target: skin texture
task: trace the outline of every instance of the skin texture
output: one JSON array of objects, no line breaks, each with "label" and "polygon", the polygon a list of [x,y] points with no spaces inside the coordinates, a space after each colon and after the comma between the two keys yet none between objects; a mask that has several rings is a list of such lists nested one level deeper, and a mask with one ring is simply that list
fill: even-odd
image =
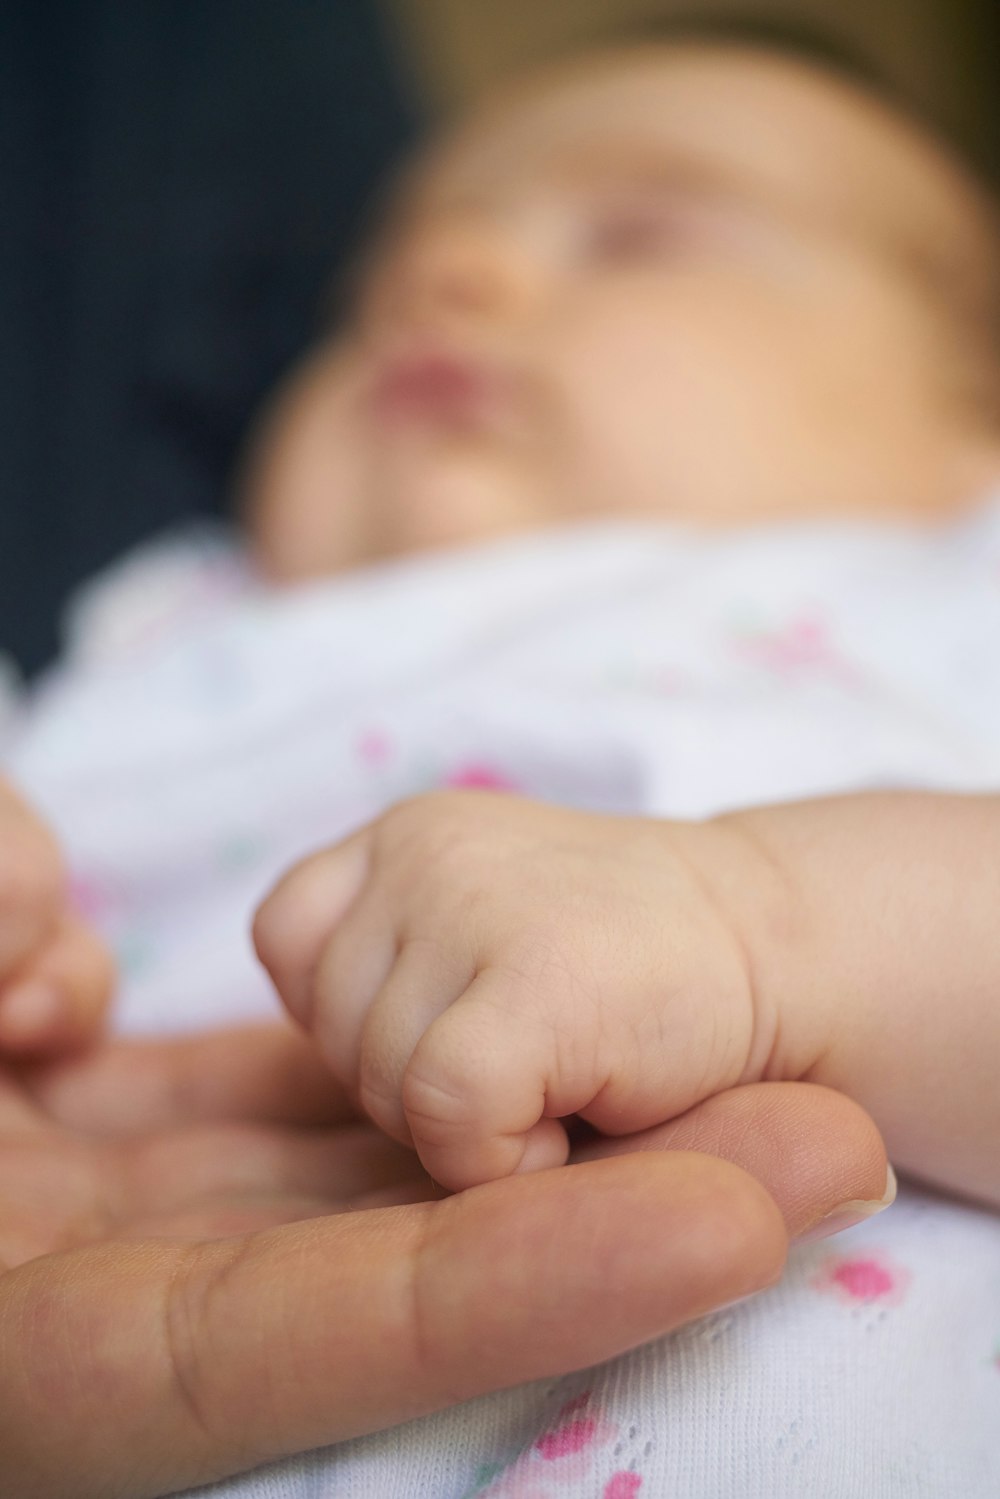
[{"label": "skin texture", "polygon": [[45,828],[4,788],[0,800],[0,996],[14,992],[26,974],[58,974],[67,1009],[56,1024],[0,1042],[0,1490],[23,1499],[144,1499],[249,1468],[265,1460],[372,1430],[504,1385],[585,1367],[771,1283],[780,1272],[789,1237],[841,1227],[843,1204],[880,1198],[886,1178],[885,1149],[871,1120],[846,1098],[815,1087],[739,1088],[636,1142],[639,1155],[603,1161],[601,1141],[588,1142],[575,1168],[505,1181],[450,1199],[426,1177],[415,1157],[358,1118],[310,1042],[287,1027],[236,1029],[165,1042],[110,1042],[99,1039],[111,972],[97,939],[66,921],[58,861]]},{"label": "skin texture", "polygon": [[697,872],[651,821],[582,814],[517,798],[474,793],[423,796],[393,808],[372,827],[289,875],[257,915],[256,947],[293,1014],[316,1037],[339,1080],[381,1128],[417,1150],[431,1176],[454,1190],[516,1172],[563,1164],[570,1148],[563,1120],[576,1114],[605,1134],[632,1134],[680,1113],[703,1098],[745,1080],[755,1042],[754,998],[737,932],[706,898]]},{"label": "skin texture", "polygon": [[770,1081],[820,1083],[853,1097],[876,1118],[896,1164],[939,1186],[1000,1206],[995,1060],[1000,1047],[995,919],[1000,897],[1000,798],[875,793],[763,808],[694,823],[597,815],[485,792],[438,792],[403,803],[341,844],[306,861],[286,876],[256,916],[255,941],[289,1010],[316,1038],[341,1082],[384,1131],[415,1148],[432,1177],[453,1189],[563,1163],[569,1154],[568,1116],[580,1117],[606,1136],[633,1136],[735,1086]]},{"label": "skin texture", "polygon": [[[402,551],[616,512],[719,523],[843,511],[931,516],[947,512],[997,474],[991,361],[972,335],[989,296],[990,227],[979,194],[929,140],[846,86],[783,60],[688,47],[587,64],[526,88],[438,149],[398,202],[349,330],[324,342],[279,395],[248,465],[247,506],[261,564],[276,579],[315,576]],[[505,1179],[444,1199],[413,1159],[358,1122],[308,1044],[286,1032],[241,1032],[158,1046],[103,1044],[68,1062],[59,1059],[98,1026],[107,988],[106,959],[66,913],[48,839],[2,803],[0,878],[0,1487],[25,1499],[158,1495],[527,1378],[584,1366],[773,1281],[789,1240],[848,1203],[882,1198],[886,1153],[871,1119],[846,1097],[804,1084],[769,1082],[728,1089],[635,1141],[641,1153],[617,1157],[626,1140],[588,1144],[574,1169]],[[371,394],[395,361],[446,358],[488,379],[490,399],[387,410]],[[50,963],[67,1002],[63,1020],[11,1033],[11,988]],[[295,932],[308,937],[311,905],[304,901]]]},{"label": "skin texture", "polygon": [[73,913],[68,902],[60,857],[52,836],[9,787],[0,780],[0,1049],[13,1055],[30,1056],[56,1051],[63,1052],[86,1041],[99,1025],[110,1000],[113,977],[112,959],[98,939]]},{"label": "skin texture", "polygon": [[[361,279],[355,314],[287,381],[264,422],[246,480],[249,521],[263,568],[280,580],[314,576],[398,552],[612,513],[726,524],[792,516],[868,514],[933,518],[966,503],[998,475],[996,333],[997,228],[985,196],[933,139],[852,85],[802,63],[765,54],[690,45],[656,47],[591,59],[520,85],[439,144],[400,187]],[[485,400],[380,401],[386,376],[407,359],[444,358],[491,387]]]},{"label": "skin texture", "polygon": [[283,1027],[218,1032],[193,1041],[106,1044],[71,1062],[0,1071],[0,1372],[0,1485],[19,1499],[138,1499],[167,1493],[277,1457],[385,1426],[492,1389],[589,1365],[775,1281],[788,1241],[850,1199],[874,1199],[884,1191],[886,1154],[871,1120],[850,1101],[821,1088],[768,1086],[735,1090],[641,1142],[641,1153],[500,1182],[445,1199],[421,1172],[415,1158],[356,1120],[310,1045]]}]

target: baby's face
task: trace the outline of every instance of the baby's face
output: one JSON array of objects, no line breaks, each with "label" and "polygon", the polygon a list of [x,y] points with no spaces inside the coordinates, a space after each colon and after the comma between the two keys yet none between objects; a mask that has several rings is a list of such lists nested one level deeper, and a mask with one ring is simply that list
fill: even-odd
[{"label": "baby's face", "polygon": [[280,395],[257,448],[250,508],[263,561],[281,576],[310,575],[400,551],[609,513],[723,524],[823,513],[932,514],[971,496],[994,456],[976,428],[955,303],[980,296],[986,252],[976,193],[955,165],[918,131],[848,85],[793,62],[740,50],[683,46],[604,57],[535,81],[493,106],[428,155],[410,177],[370,265],[352,324],[316,352]]}]

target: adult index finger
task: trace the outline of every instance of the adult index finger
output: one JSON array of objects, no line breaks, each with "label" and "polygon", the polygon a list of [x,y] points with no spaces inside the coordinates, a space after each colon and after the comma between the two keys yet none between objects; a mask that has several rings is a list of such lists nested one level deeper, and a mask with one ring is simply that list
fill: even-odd
[{"label": "adult index finger", "polygon": [[574,1158],[585,1161],[638,1151],[661,1150],[702,1151],[737,1164],[760,1181],[782,1211],[790,1238],[819,1237],[847,1226],[892,1204],[896,1183],[887,1161],[885,1145],[874,1121],[861,1106],[843,1094],[818,1085],[793,1081],[744,1084],[717,1094],[669,1122],[629,1137],[601,1138],[579,1145]]},{"label": "adult index finger", "polygon": [[451,1199],[295,1224],[235,1240],[188,1246],[158,1243],[112,1245],[34,1260],[0,1280],[0,1490],[32,1499],[146,1499],[251,1468],[264,1461],[384,1427],[488,1391],[592,1365],[776,1280],[788,1242],[779,1211],[761,1186],[736,1166],[698,1154],[651,1152],[491,1183]]}]

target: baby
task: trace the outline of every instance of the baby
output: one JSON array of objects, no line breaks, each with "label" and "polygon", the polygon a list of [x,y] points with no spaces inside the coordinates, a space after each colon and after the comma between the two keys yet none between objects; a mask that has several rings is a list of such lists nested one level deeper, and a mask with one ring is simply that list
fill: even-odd
[{"label": "baby", "polygon": [[[564,1162],[571,1120],[631,1136],[734,1084],[759,1079],[815,1080],[851,1094],[875,1115],[896,1161],[915,1176],[986,1204],[999,1204],[995,923],[1000,802],[873,786],[990,791],[999,775],[1000,508],[987,502],[1000,474],[999,239],[990,203],[954,160],[921,130],[836,73],[777,52],[695,41],[601,54],[520,85],[427,153],[398,191],[349,327],[324,341],[275,401],[247,468],[251,568],[215,542],[134,561],[77,609],[73,649],[10,750],[13,773],[66,839],[83,906],[112,939],[124,968],[123,1020],[134,1029],[265,1010],[268,998],[240,948],[240,928],[259,891],[294,857],[336,839],[287,875],[256,916],[255,942],[283,998],[369,1115],[451,1189]],[[738,1339],[755,1351],[746,1380],[735,1343],[726,1361],[727,1431],[694,1450],[654,1442],[667,1400],[675,1431],[702,1430],[720,1403],[708,1346],[640,1356],[576,1417],[498,1473],[496,1419],[480,1493],[635,1495],[648,1471],[653,1493],[824,1493],[833,1451],[854,1494],[887,1443],[892,1470],[941,1492],[992,1493],[1000,1462],[987,1422],[996,1387],[979,1304],[961,1297],[997,1248],[994,1218],[918,1196],[907,1220],[909,1266],[879,1254],[806,1264]],[[906,1369],[920,1357],[951,1267],[963,1376],[891,1412],[876,1399],[814,1439],[799,1406],[820,1409],[826,1388],[879,1390],[866,1358]],[[343,1494],[421,1493],[417,1437],[331,1459]],[[865,1347],[806,1303],[873,1285],[853,1301],[875,1329]],[[827,1361],[782,1395],[790,1315]],[[914,1282],[912,1336],[884,1319]],[[437,1455],[469,1449],[459,1424],[428,1438]],[[760,1399],[784,1436],[759,1454]],[[505,1418],[507,1431],[531,1431],[531,1396]]]},{"label": "baby", "polygon": [[[282,579],[324,573],[411,549],[608,514],[722,526],[839,516],[928,523],[950,515],[1000,476],[1000,373],[995,337],[1000,243],[985,199],[931,140],[846,83],[771,55],[680,45],[600,58],[525,85],[432,152],[406,183],[349,331],[321,351],[280,403],[261,455],[252,513],[262,563]],[[333,1069],[381,1128],[417,1149],[430,1174],[452,1189],[567,1159],[566,1117],[578,1116],[606,1134],[634,1134],[735,1083],[775,1078],[814,1080],[851,1093],[879,1119],[896,1162],[934,1182],[1000,1204],[1000,1100],[993,1082],[1000,1041],[992,931],[1000,890],[1000,803],[874,795],[849,803],[777,807],[694,824],[602,816],[465,791],[407,802],[288,878],[257,917],[257,946],[291,1012],[316,1034]]]}]

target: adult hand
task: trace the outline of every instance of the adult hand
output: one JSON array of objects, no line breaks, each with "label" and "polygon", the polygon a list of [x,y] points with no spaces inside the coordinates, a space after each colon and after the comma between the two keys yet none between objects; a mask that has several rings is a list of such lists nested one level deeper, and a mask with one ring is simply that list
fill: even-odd
[{"label": "adult hand", "polygon": [[70,909],[58,848],[49,832],[6,783],[0,780],[0,1052],[11,1056],[52,1055],[87,1044],[100,1029],[111,994],[113,971],[111,958],[98,938]]},{"label": "adult hand", "polygon": [[721,1095],[672,1125],[674,1146],[503,1180],[442,1200],[410,1154],[354,1119],[306,1040],[283,1026],[220,1032],[184,1041],[109,1043],[69,1062],[9,1066],[0,1082],[0,1491],[26,1499],[133,1499],[164,1494],[416,1416],[490,1390],[591,1365],[775,1281],[790,1238],[850,1199],[877,1199],[883,1192],[886,1156],[871,1120],[845,1098],[807,1085],[757,1085]]}]

